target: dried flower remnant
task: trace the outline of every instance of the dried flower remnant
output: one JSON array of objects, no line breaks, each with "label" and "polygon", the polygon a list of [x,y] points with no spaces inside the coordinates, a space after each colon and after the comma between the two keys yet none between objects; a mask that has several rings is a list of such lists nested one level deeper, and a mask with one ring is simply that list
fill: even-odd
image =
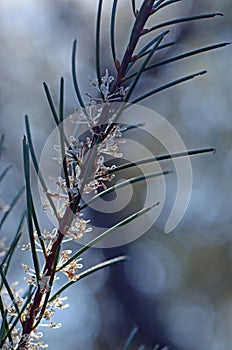
[{"label": "dried flower remnant", "polygon": [[[77,271],[78,271],[83,268],[83,264],[81,263],[82,259],[83,258],[79,258],[72,261],[61,270],[70,280],[74,280],[78,279]],[[58,269],[60,269],[62,265],[68,261],[72,252],[71,250],[65,250],[61,252],[61,255],[58,267]],[[64,300],[66,299],[62,299],[60,300]]]},{"label": "dried flower remnant", "polygon": [[41,323],[40,326],[47,327],[51,328],[56,329],[60,328],[62,325],[61,323],[57,323],[50,321],[52,322],[50,322],[47,324]]},{"label": "dried flower remnant", "polygon": [[23,278],[27,283],[30,286],[36,286],[36,277],[35,270],[30,267],[26,264],[22,263],[22,266],[26,275],[28,276]]},{"label": "dried flower remnant", "polygon": [[77,240],[81,238],[82,238],[83,234],[86,233],[90,232],[92,231],[92,227],[87,227],[87,225],[90,221],[91,220],[86,220],[80,217],[84,214],[77,213],[74,217],[72,222],[65,232],[65,237],[64,242],[66,242],[72,240]]}]

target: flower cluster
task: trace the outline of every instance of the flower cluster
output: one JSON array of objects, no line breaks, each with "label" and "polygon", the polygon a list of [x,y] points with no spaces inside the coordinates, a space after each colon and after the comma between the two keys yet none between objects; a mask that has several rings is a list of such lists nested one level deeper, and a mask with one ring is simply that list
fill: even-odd
[{"label": "flower cluster", "polygon": [[12,293],[14,296],[14,300],[12,300],[9,296],[8,292],[4,285],[1,291],[1,295],[3,303],[4,304],[9,316],[16,316],[17,314],[17,309],[20,309],[24,301],[25,300],[21,297],[22,289],[18,289],[18,281],[16,281],[12,283],[11,282],[10,286]]},{"label": "flower cluster", "polygon": [[[103,101],[107,103],[110,102],[118,102],[123,101],[123,99],[126,95],[129,89],[129,87],[123,88],[125,87],[121,86],[112,93],[111,90],[112,83],[114,82],[115,78],[109,74],[109,72],[107,68],[105,74],[105,75],[101,77],[101,82],[100,87],[97,78],[93,78],[89,77],[89,85],[94,88],[98,90],[101,94],[103,98]],[[86,95],[90,98],[90,103],[91,105],[100,101],[102,102],[102,99],[92,97],[90,94]]]},{"label": "flower cluster", "polygon": [[86,220],[82,218],[83,214],[81,213],[76,213],[73,218],[72,223],[68,228],[65,233],[65,238],[64,242],[66,242],[70,240],[77,240],[81,238],[82,238],[83,234],[92,231],[92,227],[87,227],[87,225],[90,221],[91,220]]},{"label": "flower cluster", "polygon": [[[81,264],[82,258],[79,258],[72,261],[61,270],[70,280],[75,280],[79,278],[77,273],[83,266],[82,262]],[[62,251],[60,259],[58,268],[60,267],[69,260],[70,256],[70,255],[72,252],[72,250],[66,250]]]},{"label": "flower cluster", "polygon": [[24,344],[24,349],[27,350],[38,350],[48,348],[48,345],[43,342],[39,340],[43,337],[43,333],[36,330],[32,331],[29,335],[21,336],[21,331],[19,327],[14,327],[11,333],[11,336],[12,340],[10,341],[7,339],[2,348],[4,350],[13,350],[17,349],[18,346],[20,341],[25,343]]},{"label": "flower cluster", "polygon": [[[16,350],[20,342],[25,341],[24,349],[32,350],[33,349],[37,350],[44,349],[48,347],[48,345],[40,341],[44,333],[33,330],[30,335],[26,335],[22,338],[21,334],[21,330],[19,326],[12,327],[13,325],[9,322],[8,327],[12,329],[10,336],[6,340],[1,349],[6,350]],[[25,301],[25,298],[21,297],[23,290],[17,288],[18,284],[18,280],[10,285],[10,288],[14,296],[14,300],[12,301],[9,296],[8,292],[5,287],[2,288],[1,293],[1,297],[4,307],[7,311],[8,315],[13,321],[13,317],[18,316],[18,310],[20,310]],[[32,276],[33,274],[32,269],[25,265],[24,267],[27,272]],[[22,319],[25,319],[27,316],[27,309],[21,316]],[[31,276],[31,284],[33,278]]]},{"label": "flower cluster", "polygon": [[[89,224],[90,220],[85,218],[79,206],[75,212],[71,209],[77,199],[80,200],[81,196],[80,189],[87,195],[91,194],[95,195],[101,190],[106,190],[115,175],[111,172],[117,165],[107,165],[107,157],[117,158],[122,156],[120,146],[123,142],[122,135],[123,129],[117,124],[111,124],[116,113],[113,107],[108,109],[109,115],[107,127],[104,131],[104,138],[102,129],[99,125],[99,120],[104,110],[104,105],[97,105],[97,99],[91,98],[91,103],[86,105],[85,110],[79,110],[69,117],[70,121],[75,124],[86,124],[89,130],[80,137],[72,135],[64,146],[65,155],[63,159],[60,145],[55,145],[56,156],[54,158],[58,163],[61,170],[59,176],[50,179],[55,186],[55,190],[43,190],[43,196],[47,199],[43,200],[43,209],[51,214],[55,214],[60,224],[68,210],[72,210],[72,220],[68,224],[51,229],[33,233],[36,252],[40,253],[44,260],[44,265],[41,270],[39,279],[34,269],[23,262],[22,266],[26,275],[24,279],[31,289],[40,294],[40,300],[37,306],[34,324],[41,319],[39,325],[52,328],[59,328],[61,324],[52,321],[56,309],[66,309],[69,305],[64,301],[68,298],[59,296],[46,303],[46,307],[42,314],[40,313],[47,297],[52,292],[51,275],[46,264],[54,252],[54,247],[61,234],[63,244],[69,241],[78,240],[86,233],[91,232],[92,228]],[[41,340],[43,333],[32,329],[29,334],[22,334],[17,324],[12,328],[11,337],[5,341],[3,349],[17,349],[18,347],[26,349],[43,349],[48,347]],[[54,281],[59,279],[57,272],[63,273],[69,280],[74,282],[78,280],[80,275],[79,271],[83,266],[80,257],[69,262],[73,251],[69,249],[64,249],[60,254],[57,265]],[[101,79],[101,85],[95,80],[90,83],[93,87],[97,88],[109,106],[111,101],[119,99],[126,94],[126,89],[121,87],[114,95],[110,92],[114,77],[107,71]],[[2,300],[9,317],[17,317],[19,311],[26,301],[26,297],[22,296],[22,291],[16,291],[15,284],[10,286],[15,299],[10,298],[6,288],[2,288]],[[20,317],[21,323],[26,322],[30,316],[36,294],[34,294]],[[92,161],[92,166],[87,177],[84,175],[93,149],[95,157]],[[4,256],[8,250],[5,245],[5,240],[0,240],[0,256]],[[24,243],[20,248],[25,252],[32,250],[31,243]],[[56,212],[52,209],[50,199],[54,202]]]},{"label": "flower cluster", "polygon": [[[68,174],[68,183],[64,176],[58,176],[58,179],[50,178],[57,186],[57,191],[53,192],[48,190],[47,194],[51,197],[57,200],[58,211],[58,219],[62,218],[67,208],[70,204],[70,199],[74,202],[77,197],[81,196],[80,189],[82,186],[83,194],[98,193],[99,188],[103,188],[103,190],[107,188],[105,184],[110,182],[114,177],[112,170],[116,165],[108,166],[103,155],[114,158],[123,157],[119,149],[121,144],[125,142],[122,138],[122,134],[123,130],[119,124],[111,125],[109,130],[98,144],[93,143],[93,139],[99,136],[96,132],[101,132],[101,128],[96,124],[103,107],[96,106],[90,107],[84,111],[79,111],[70,116],[72,123],[78,124],[81,122],[88,124],[89,128],[89,132],[81,137],[71,135],[69,139],[69,147],[65,145],[65,159],[62,160],[60,147],[57,145],[53,148],[59,154],[54,158],[62,166],[66,166]],[[83,224],[89,221],[78,220],[74,220],[75,224],[67,231],[73,235],[73,239],[79,239],[86,230],[83,230]],[[88,162],[88,158],[94,147],[97,147],[96,156],[92,165],[92,169],[87,180],[83,187],[82,184]],[[113,78],[106,72],[106,76],[101,78],[108,90]],[[44,209],[50,211],[51,209],[47,200],[45,200],[43,205]],[[111,116],[115,114],[112,109]]]}]

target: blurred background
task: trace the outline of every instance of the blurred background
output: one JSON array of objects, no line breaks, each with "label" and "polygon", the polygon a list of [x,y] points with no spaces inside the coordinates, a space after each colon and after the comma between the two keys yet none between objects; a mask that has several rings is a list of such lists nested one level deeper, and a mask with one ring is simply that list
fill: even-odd
[{"label": "blurred background", "polygon": [[[56,313],[54,320],[63,324],[60,330],[44,329],[44,341],[49,343],[49,349],[88,350],[121,349],[131,330],[137,325],[138,331],[131,349],[136,349],[143,343],[149,350],[156,344],[167,345],[174,350],[226,350],[231,347],[232,339],[232,241],[231,222],[232,169],[231,72],[231,46],[158,68],[145,74],[139,88],[143,91],[184,75],[206,68],[208,75],[166,91],[146,100],[143,104],[164,116],[177,130],[188,149],[212,146],[218,150],[215,155],[197,156],[192,158],[193,178],[192,197],[187,211],[182,221],[169,236],[163,233],[166,214],[144,235],[133,243],[113,249],[93,249],[83,257],[83,265],[87,267],[108,258],[123,254],[131,256],[130,261],[99,272],[73,286],[67,293],[71,307]],[[1,198],[8,204],[23,183],[22,160],[22,136],[24,132],[24,114],[29,114],[37,155],[41,154],[44,145],[54,126],[41,83],[46,80],[57,102],[60,75],[65,77],[66,93],[66,115],[72,114],[78,106],[73,89],[70,71],[70,63],[72,40],[78,38],[78,74],[82,92],[89,92],[88,76],[95,77],[95,61],[94,50],[96,13],[98,1],[58,0],[2,0],[0,4],[0,78],[0,106],[1,132],[5,134],[5,149],[1,163],[2,168],[11,163],[14,167],[1,188]],[[222,12],[225,16],[180,25],[172,29],[171,39],[178,40],[178,45],[163,51],[160,57],[170,57],[180,52],[223,41],[230,41],[232,37],[232,4],[230,0],[213,1],[207,0],[184,0],[161,12],[157,21],[201,13]],[[119,1],[116,36],[117,50],[119,61],[125,48],[133,21],[131,1]],[[103,71],[106,67],[114,74],[109,43],[109,22],[112,0],[104,2],[101,49]],[[11,237],[14,233],[24,204],[23,200],[4,225],[1,235]],[[19,252],[15,259],[15,264],[11,271],[10,280],[23,279],[21,261],[30,261],[30,256]],[[172,207],[175,193],[175,181],[167,178],[166,210]],[[42,227],[47,228],[46,218],[41,215]],[[42,208],[35,187],[35,195],[38,199],[37,208]],[[23,240],[27,242],[26,231]]]}]

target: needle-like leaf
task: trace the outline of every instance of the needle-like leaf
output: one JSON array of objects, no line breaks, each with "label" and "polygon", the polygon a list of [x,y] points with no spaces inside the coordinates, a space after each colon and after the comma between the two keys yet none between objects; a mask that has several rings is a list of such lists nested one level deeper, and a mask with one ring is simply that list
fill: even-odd
[{"label": "needle-like leaf", "polygon": [[[145,56],[150,54],[151,50],[148,49],[159,39],[159,36],[156,36],[155,38],[151,40],[148,44],[143,47],[136,56],[136,60],[135,58],[128,66],[127,72],[129,72],[134,65],[142,58]],[[174,42],[170,42],[157,46],[153,52],[175,45],[176,42],[172,41]],[[125,82],[133,77],[137,74],[137,72],[130,75],[131,76],[127,76],[124,78],[124,82]],[[147,69],[143,70],[146,71]]]},{"label": "needle-like leaf", "polygon": [[45,258],[46,256],[46,249],[43,238],[41,232],[41,231],[38,220],[35,209],[33,200],[31,197],[31,204],[32,216],[34,224],[38,238],[40,242],[41,247],[44,255]]},{"label": "needle-like leaf", "polygon": [[144,208],[145,209],[140,210],[108,229],[86,244],[69,259],[57,270],[61,270],[71,262],[77,258],[90,248],[95,245],[103,239],[108,236],[118,228],[123,226],[151,210],[152,209],[160,203],[157,203],[152,206]]},{"label": "needle-like leaf", "polygon": [[167,89],[174,86],[182,83],[186,81],[191,80],[196,77],[206,74],[207,72],[206,70],[185,76],[176,80],[170,82],[148,92],[137,98],[132,101],[131,100],[131,104],[135,104],[157,93]]},{"label": "needle-like leaf", "polygon": [[108,171],[107,173],[109,174],[113,173],[127,169],[132,168],[137,166],[154,162],[158,162],[167,160],[177,158],[188,156],[197,155],[207,153],[214,153],[216,152],[215,148],[209,147],[211,148],[205,148],[180,152],[180,153],[167,154],[159,156],[144,159],[136,161],[135,163],[132,162],[124,164]]},{"label": "needle-like leaf", "polygon": [[134,183],[140,182],[146,180],[156,177],[167,175],[173,172],[171,171],[163,171],[165,172],[156,173],[152,173],[136,177],[124,181],[120,183],[110,187],[107,189],[99,193],[93,197],[87,202],[80,207],[80,211],[84,209],[94,202],[99,198],[101,198],[110,193],[121,188],[127,187],[128,186]]},{"label": "needle-like leaf", "polygon": [[6,167],[3,171],[0,176],[0,183],[2,181],[12,167],[12,165],[10,165]]},{"label": "needle-like leaf", "polygon": [[[23,225],[26,213],[23,213],[23,214],[16,232],[16,234],[11,243],[9,249],[3,259],[0,265],[0,266],[3,270],[5,275],[6,276],[11,260],[14,252],[21,237],[22,232],[21,234],[22,225]],[[1,282],[0,287],[0,292],[1,290],[3,285]]]},{"label": "needle-like leaf", "polygon": [[52,115],[55,121],[56,125],[59,125],[59,121],[57,113],[55,109],[55,108],[52,97],[47,84],[46,82],[43,82],[43,85],[45,92],[48,102]]},{"label": "needle-like leaf", "polygon": [[19,308],[16,301],[15,300],[14,294],[11,289],[10,285],[7,280],[3,270],[1,266],[0,269],[0,274],[2,279],[3,285],[4,285],[14,307],[17,314],[19,314]]},{"label": "needle-like leaf", "polygon": [[161,9],[172,4],[182,1],[183,0],[169,0],[165,2],[162,1],[162,4],[158,5],[160,6],[154,7],[155,11],[156,12]]},{"label": "needle-like leaf", "polygon": [[155,10],[163,3],[164,3],[165,0],[159,0],[158,2],[157,0],[153,7],[154,11]]},{"label": "needle-like leaf", "polygon": [[64,81],[63,76],[60,81],[60,93],[59,112],[59,116],[60,122],[59,127],[60,139],[61,151],[62,161],[66,185],[68,191],[69,201],[71,202],[72,199],[71,194],[69,191],[70,187],[70,183],[68,173],[66,158],[65,153],[65,144],[64,137],[65,139],[64,130],[63,116],[64,112]]},{"label": "needle-like leaf", "polygon": [[96,62],[96,71],[98,83],[99,88],[100,90],[101,82],[101,73],[100,54],[100,36],[101,22],[102,8],[103,0],[99,0],[98,3],[97,19],[96,26],[96,46],[95,50]]},{"label": "needle-like leaf", "polygon": [[77,42],[76,38],[73,42],[72,55],[72,76],[74,87],[75,92],[80,105],[84,110],[85,106],[85,105],[82,98],[79,87],[77,79],[76,68],[76,52]]},{"label": "needle-like leaf", "polygon": [[[160,61],[149,66],[144,69],[144,71],[147,71],[154,68],[176,61],[180,60],[196,55],[209,51],[214,50],[218,48],[222,48],[223,47],[232,44],[229,42],[225,42],[216,44],[208,46],[207,46],[197,49],[178,55]],[[134,73],[127,77],[127,79],[130,79],[134,77],[138,73]]]},{"label": "needle-like leaf", "polygon": [[23,149],[24,167],[24,171],[26,188],[27,210],[27,216],[28,230],[30,241],[31,250],[32,254],[33,264],[34,265],[37,282],[38,283],[40,279],[40,272],[39,261],[37,255],[35,242],[33,226],[32,219],[32,208],[31,193],[30,176],[30,172],[29,151],[29,146],[27,142],[26,141],[26,137],[24,137],[23,142]]},{"label": "needle-like leaf", "polygon": [[138,82],[148,63],[152,57],[156,49],[159,45],[160,43],[163,39],[165,35],[169,33],[169,31],[164,31],[166,32],[161,33],[157,39],[157,40],[154,45],[149,54],[144,61],[141,66],[138,72],[137,73],[135,78],[128,91],[124,100],[124,101],[126,104],[129,100]]},{"label": "needle-like leaf", "polygon": [[130,350],[130,347],[135,337],[138,332],[138,327],[135,327],[131,332],[124,346],[123,350]]},{"label": "needle-like leaf", "polygon": [[[0,340],[2,339],[6,331],[8,331],[9,327],[8,326],[7,317],[8,313],[7,309],[5,309],[3,314],[2,315],[2,322],[0,330]],[[8,340],[11,341],[11,339]]]},{"label": "needle-like leaf", "polygon": [[2,226],[6,219],[17,203],[18,201],[21,197],[24,192],[25,187],[23,186],[16,195],[12,201],[9,206],[9,208],[4,214],[0,222],[0,230]]},{"label": "needle-like leaf", "polygon": [[[0,330],[0,342],[1,342],[4,336],[9,329],[9,325],[7,319],[8,314],[8,310],[4,308],[4,307],[1,295],[0,296],[0,309],[2,320],[2,322]],[[9,342],[13,343],[12,342],[12,338],[10,333],[8,337],[9,338]]]},{"label": "needle-like leaf", "polygon": [[[131,31],[131,33],[129,41],[129,46],[131,45],[136,35],[137,30],[138,32],[138,27],[144,16],[144,15],[147,11],[148,7],[152,7],[152,5],[151,1],[144,0],[136,16],[136,18],[133,27]],[[150,14],[149,12],[146,16],[148,18]],[[140,36],[140,33],[139,34]]]},{"label": "needle-like leaf", "polygon": [[31,156],[34,167],[37,174],[39,178],[40,182],[41,185],[47,197],[49,203],[53,211],[56,218],[58,218],[58,214],[55,206],[50,196],[49,196],[47,187],[42,175],[40,171],[37,159],[34,148],[31,135],[29,120],[27,114],[25,117],[25,121],[26,133],[30,151]]},{"label": "needle-like leaf", "polygon": [[222,42],[224,43],[220,43],[208,46],[194,50],[188,52],[172,57],[168,59],[165,59],[156,63],[151,66],[145,68],[147,69],[144,70],[149,70],[149,69],[163,65],[169,63],[186,58],[195,55],[209,51],[214,50],[218,48],[222,48],[223,47],[232,44],[229,42]]},{"label": "needle-like leaf", "polygon": [[205,14],[193,16],[181,18],[179,18],[165,22],[161,23],[146,30],[145,30],[143,35],[151,32],[164,27],[181,23],[192,21],[205,19],[212,18],[216,16],[222,16],[222,14],[220,13],[212,13],[208,14]]},{"label": "needle-like leaf", "polygon": [[116,64],[116,58],[115,41],[115,22],[117,6],[118,0],[114,0],[112,8],[111,19],[110,31],[111,47],[112,54],[114,63]]},{"label": "needle-like leaf", "polygon": [[77,279],[73,280],[70,281],[63,286],[53,295],[49,301],[50,302],[54,300],[58,296],[65,290],[72,285],[77,282],[91,274],[104,268],[119,262],[129,259],[129,257],[127,256],[118,256],[120,257],[113,258],[106,261],[93,266],[82,272],[77,276]]},{"label": "needle-like leaf", "polygon": [[136,5],[135,0],[132,0],[132,9],[135,16],[136,16]]}]

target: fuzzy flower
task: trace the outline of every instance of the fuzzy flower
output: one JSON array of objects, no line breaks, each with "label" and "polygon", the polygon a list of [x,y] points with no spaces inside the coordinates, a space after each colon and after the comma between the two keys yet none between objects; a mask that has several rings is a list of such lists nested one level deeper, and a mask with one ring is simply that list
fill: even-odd
[{"label": "fuzzy flower", "polygon": [[81,218],[82,214],[76,214],[71,224],[68,228],[65,234],[65,241],[72,240],[76,240],[80,239],[83,235],[85,233],[93,231],[91,227],[87,227],[87,225],[90,221],[91,220],[86,220]]},{"label": "fuzzy flower", "polygon": [[[79,258],[72,261],[66,266],[61,270],[70,280],[75,280],[78,278],[77,271],[79,271],[82,267],[83,269],[83,264],[81,263],[82,259],[83,258]],[[64,250],[61,254],[60,263],[59,261],[59,266],[61,266],[68,261],[72,252],[71,250]]]},{"label": "fuzzy flower", "polygon": [[22,266],[26,275],[28,276],[23,279],[30,285],[35,286],[36,286],[36,277],[35,270],[31,268],[26,264],[22,263]]},{"label": "fuzzy flower", "polygon": [[57,296],[51,303],[51,305],[55,308],[60,309],[60,310],[68,308],[70,305],[66,303],[67,304],[62,303],[68,299],[65,295],[65,297]]}]

